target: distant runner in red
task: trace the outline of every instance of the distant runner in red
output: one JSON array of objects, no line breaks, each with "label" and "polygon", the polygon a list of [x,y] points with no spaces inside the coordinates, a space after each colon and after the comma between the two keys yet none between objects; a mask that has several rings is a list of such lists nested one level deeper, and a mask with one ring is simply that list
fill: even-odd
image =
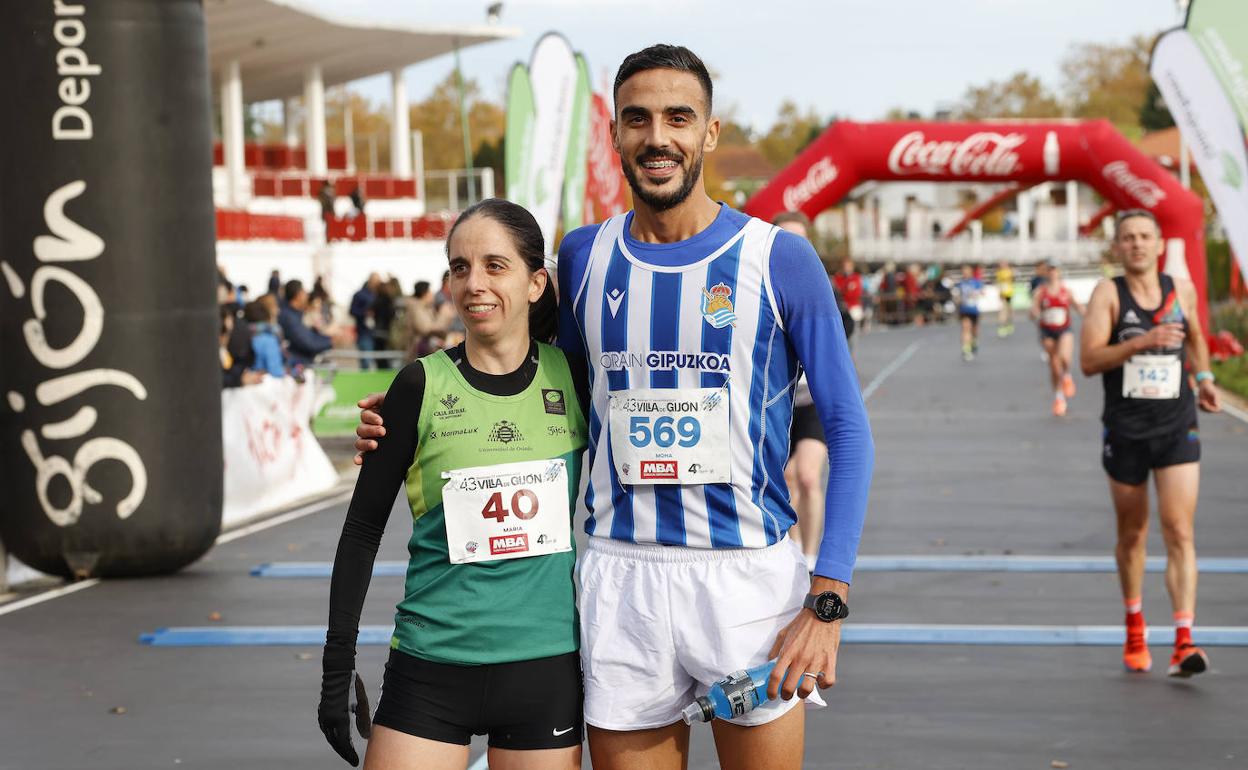
[{"label": "distant runner in red", "polygon": [[852,350],[852,336],[856,326],[862,322],[864,316],[863,307],[863,300],[864,288],[862,275],[856,271],[854,262],[851,258],[847,257],[842,260],[841,268],[832,278],[837,298],[843,307],[843,319],[846,323],[847,336],[851,338],[851,352]]},{"label": "distant runner in red", "polygon": [[1060,267],[1054,265],[1048,269],[1047,279],[1033,295],[1030,314],[1039,324],[1040,340],[1048,359],[1054,396],[1052,411],[1055,416],[1064,416],[1067,410],[1067,399],[1075,395],[1076,389],[1071,370],[1073,340],[1071,310],[1083,314],[1085,307],[1074,299],[1068,286],[1064,284]]}]

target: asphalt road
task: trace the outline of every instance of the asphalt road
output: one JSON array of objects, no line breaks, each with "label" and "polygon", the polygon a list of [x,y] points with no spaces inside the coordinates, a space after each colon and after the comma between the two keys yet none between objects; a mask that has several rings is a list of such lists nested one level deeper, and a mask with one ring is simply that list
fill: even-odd
[{"label": "asphalt road", "polygon": [[[57,768],[343,768],[315,726],[320,647],[152,647],[139,644],[139,634],[166,626],[324,624],[327,580],[251,578],[248,569],[261,562],[332,559],[345,507],[342,503],[223,545],[177,576],[110,582],[0,616],[0,769]],[[1050,768],[1055,760],[1072,768],[1248,768],[1244,707],[1248,681],[1248,647],[1211,647],[1212,672],[1187,681],[1123,673],[1116,647],[844,645],[830,708],[808,714],[807,768]],[[1099,457],[1100,382],[1084,379],[1065,419],[1050,416],[1048,382],[1030,326],[1023,321],[1015,337],[999,341],[989,323],[978,360],[962,363],[953,326],[871,333],[856,351],[877,445],[876,470],[862,553],[882,555],[1105,555],[1112,552],[1113,519]],[[860,572],[852,588],[850,623],[1071,625],[1120,623],[1121,606],[1113,574]],[[1248,557],[1248,425],[1228,416],[1202,416],[1203,486],[1196,531],[1200,556]],[[1248,626],[1244,575],[1209,575],[1201,583],[1198,626]],[[364,614],[364,624],[389,624],[402,578],[375,578]],[[379,558],[404,559],[409,518],[396,507]],[[1160,574],[1147,577],[1145,611],[1154,624],[1167,624],[1169,610]],[[716,767],[709,728],[695,728],[691,768]],[[362,647],[359,665],[375,693],[387,649]],[[1155,667],[1163,670],[1169,650],[1157,646]],[[1154,530],[1149,553],[1163,553]]]}]

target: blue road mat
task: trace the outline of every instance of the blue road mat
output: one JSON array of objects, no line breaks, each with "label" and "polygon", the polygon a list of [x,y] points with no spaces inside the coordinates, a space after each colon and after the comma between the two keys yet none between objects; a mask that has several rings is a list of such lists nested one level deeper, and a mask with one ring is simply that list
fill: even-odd
[{"label": "blue road mat", "polygon": [[[855,567],[857,572],[1010,572],[1033,573],[1113,573],[1117,569],[1112,557],[1078,556],[974,555],[968,556],[886,556],[860,556]],[[332,562],[274,562],[261,564],[251,569],[250,574],[257,577],[274,578],[329,578],[332,570]],[[1198,569],[1201,574],[1248,574],[1248,558],[1198,558]],[[401,577],[406,574],[407,562],[382,560],[374,564],[373,577]],[[1165,559],[1160,557],[1149,557],[1145,570],[1150,573],[1165,573]]]},{"label": "blue road mat", "polygon": [[[1123,626],[940,625],[934,624],[849,624],[842,630],[842,641],[851,644],[894,644],[917,645],[944,644],[1004,646],[1116,646],[1124,643]],[[324,644],[326,629],[322,626],[213,626],[162,628],[139,636],[141,644],[156,646],[262,646],[266,645],[319,646]],[[1199,643],[1208,647],[1231,646],[1248,646],[1248,627],[1224,627],[1202,626],[1197,631]],[[358,645],[389,645],[393,626],[361,626]],[[1173,629],[1157,627],[1150,629],[1150,643],[1154,645],[1173,644]]]}]

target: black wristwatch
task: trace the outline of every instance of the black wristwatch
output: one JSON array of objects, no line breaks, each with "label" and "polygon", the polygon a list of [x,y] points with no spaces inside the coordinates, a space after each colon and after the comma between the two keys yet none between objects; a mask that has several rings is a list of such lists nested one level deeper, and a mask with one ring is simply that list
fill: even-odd
[{"label": "black wristwatch", "polygon": [[830,591],[817,594],[808,594],[803,603],[803,608],[812,610],[819,621],[830,622],[846,618],[848,614],[848,607],[838,594]]}]

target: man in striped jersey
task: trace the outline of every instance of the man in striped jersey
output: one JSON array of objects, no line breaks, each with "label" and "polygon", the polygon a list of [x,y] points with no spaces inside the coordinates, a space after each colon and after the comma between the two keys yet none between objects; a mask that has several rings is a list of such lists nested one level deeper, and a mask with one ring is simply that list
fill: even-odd
[{"label": "man in striped jersey", "polygon": [[[578,505],[590,537],[580,565],[581,652],[592,763],[599,770],[679,769],[687,765],[689,727],[681,721],[681,709],[726,674],[777,659],[768,692],[774,701],[713,728],[721,768],[801,768],[805,714],[794,694],[822,706],[816,689],[833,685],[842,617],[866,509],[874,450],[860,390],[830,282],[809,241],[713,201],[705,191],[701,162],[716,145],[720,122],[711,116],[712,84],[704,64],[685,47],[656,45],[627,57],[616,74],[613,140],[634,196],[634,211],[566,234],[559,251],[560,345],[570,357],[585,356],[590,374],[589,456]],[[812,578],[799,547],[785,535],[797,520],[784,481],[795,383],[804,369],[830,452],[824,535]],[[383,433],[377,414],[365,411],[357,447],[366,452]]]},{"label": "man in striped jersey", "polygon": [[[626,57],[615,78],[613,140],[634,197],[634,211],[567,234],[559,250],[560,344],[569,354],[586,356],[591,374],[590,447],[582,501],[590,543],[581,563],[582,656],[591,752],[595,768],[680,768],[687,761],[688,727],[679,721],[680,709],[723,675],[779,657],[768,693],[781,699],[713,728],[722,768],[801,767],[805,716],[793,694],[822,703],[813,688],[833,685],[840,623],[864,516],[874,451],[866,414],[835,299],[826,274],[809,241],[717,203],[706,194],[702,172],[704,154],[715,149],[720,124],[712,115],[712,83],[703,62],[684,47],[657,45]],[[795,380],[804,368],[828,441],[830,461],[825,534],[812,579],[799,548],[785,535],[796,519],[784,481]]]}]

